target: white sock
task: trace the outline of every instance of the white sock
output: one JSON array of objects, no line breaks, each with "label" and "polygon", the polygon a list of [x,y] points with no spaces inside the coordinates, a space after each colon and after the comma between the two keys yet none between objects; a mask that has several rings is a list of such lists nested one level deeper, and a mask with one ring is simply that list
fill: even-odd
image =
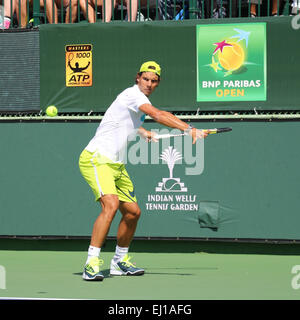
[{"label": "white sock", "polygon": [[88,255],[87,259],[86,264],[89,262],[92,257],[99,257],[101,250],[101,248],[95,247],[90,245],[88,249]]},{"label": "white sock", "polygon": [[128,253],[128,249],[130,248],[126,247],[119,247],[117,244],[116,246],[115,254],[113,258],[113,259],[115,263],[116,263],[122,260],[127,253]]}]

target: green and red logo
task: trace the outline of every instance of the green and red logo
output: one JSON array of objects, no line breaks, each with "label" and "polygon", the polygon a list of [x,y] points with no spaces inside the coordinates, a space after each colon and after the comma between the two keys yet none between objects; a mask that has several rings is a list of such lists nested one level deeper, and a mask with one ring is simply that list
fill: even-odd
[{"label": "green and red logo", "polygon": [[197,37],[197,101],[266,101],[266,23],[242,23],[240,24],[199,25],[198,24],[196,33]]}]

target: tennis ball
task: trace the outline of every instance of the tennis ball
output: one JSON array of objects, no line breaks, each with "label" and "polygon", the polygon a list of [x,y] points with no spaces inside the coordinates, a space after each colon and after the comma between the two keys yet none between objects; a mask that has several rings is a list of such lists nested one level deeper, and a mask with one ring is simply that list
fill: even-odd
[{"label": "tennis ball", "polygon": [[227,46],[223,48],[222,52],[219,52],[218,56],[219,60],[220,63],[223,68],[227,70],[232,71],[239,69],[242,65],[244,63],[245,55],[244,51],[240,45],[236,43],[232,42],[227,42],[232,46]]},{"label": "tennis ball", "polygon": [[53,105],[49,106],[48,106],[46,110],[46,114],[51,117],[52,117],[56,116],[58,112],[57,108]]}]

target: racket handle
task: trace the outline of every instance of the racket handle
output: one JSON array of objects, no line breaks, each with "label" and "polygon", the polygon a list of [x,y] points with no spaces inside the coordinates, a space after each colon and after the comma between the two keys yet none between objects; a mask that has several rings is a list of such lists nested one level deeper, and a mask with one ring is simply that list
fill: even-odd
[{"label": "racket handle", "polygon": [[226,132],[232,131],[232,128],[226,127],[228,128],[219,128],[204,130],[209,134],[214,134]]}]

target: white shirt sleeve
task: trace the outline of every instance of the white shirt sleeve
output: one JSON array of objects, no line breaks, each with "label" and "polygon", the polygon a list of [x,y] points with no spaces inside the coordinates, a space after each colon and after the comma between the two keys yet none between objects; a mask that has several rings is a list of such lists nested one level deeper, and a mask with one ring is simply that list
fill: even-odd
[{"label": "white shirt sleeve", "polygon": [[135,87],[134,85],[133,89],[135,90],[130,90],[129,94],[127,96],[127,105],[129,109],[135,112],[138,112],[140,106],[147,103],[147,104],[151,104],[150,100],[147,97],[147,96],[142,93],[137,86]]}]

